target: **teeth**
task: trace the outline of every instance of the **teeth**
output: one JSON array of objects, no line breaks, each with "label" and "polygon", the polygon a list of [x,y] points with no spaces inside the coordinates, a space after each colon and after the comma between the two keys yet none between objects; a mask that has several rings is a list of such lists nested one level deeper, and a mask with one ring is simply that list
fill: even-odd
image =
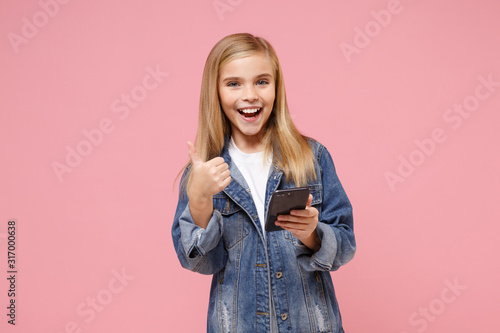
[{"label": "teeth", "polygon": [[238,110],[238,111],[248,114],[257,112],[257,111],[261,109],[259,108],[255,108],[253,109],[246,109],[240,110],[242,109]]}]

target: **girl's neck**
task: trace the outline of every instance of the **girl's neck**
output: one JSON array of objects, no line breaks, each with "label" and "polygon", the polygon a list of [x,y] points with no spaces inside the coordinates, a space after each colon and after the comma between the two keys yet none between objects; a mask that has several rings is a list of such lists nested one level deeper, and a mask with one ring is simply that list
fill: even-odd
[{"label": "girl's neck", "polygon": [[246,153],[255,153],[260,152],[265,150],[265,147],[261,137],[259,135],[251,136],[243,136],[243,137],[236,135],[235,137],[234,133],[232,137],[234,143],[241,152]]}]

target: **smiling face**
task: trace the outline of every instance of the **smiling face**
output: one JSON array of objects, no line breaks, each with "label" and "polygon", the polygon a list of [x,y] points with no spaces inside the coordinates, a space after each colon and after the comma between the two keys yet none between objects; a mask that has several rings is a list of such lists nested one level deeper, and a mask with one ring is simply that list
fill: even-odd
[{"label": "smiling face", "polygon": [[225,114],[231,123],[232,135],[235,143],[240,150],[249,153],[263,150],[261,142],[265,125],[271,114],[273,108],[275,97],[275,85],[274,70],[271,62],[265,54],[258,53],[253,55],[236,59],[230,61],[221,68],[219,76],[218,88],[220,103]]}]

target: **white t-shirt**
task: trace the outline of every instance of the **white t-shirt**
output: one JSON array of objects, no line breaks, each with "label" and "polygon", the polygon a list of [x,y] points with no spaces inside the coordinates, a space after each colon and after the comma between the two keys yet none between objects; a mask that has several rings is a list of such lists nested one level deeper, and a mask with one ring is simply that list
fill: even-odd
[{"label": "white t-shirt", "polygon": [[265,206],[265,198],[268,175],[270,167],[272,163],[272,157],[264,158],[264,151],[255,153],[245,153],[239,150],[232,137],[228,149],[231,159],[235,164],[245,179],[250,189],[258,214],[264,236],[265,236],[265,218],[264,214]]}]

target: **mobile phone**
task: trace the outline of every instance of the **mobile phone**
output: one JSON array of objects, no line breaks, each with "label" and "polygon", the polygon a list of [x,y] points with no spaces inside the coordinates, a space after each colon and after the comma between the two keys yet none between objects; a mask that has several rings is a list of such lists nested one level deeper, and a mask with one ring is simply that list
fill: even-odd
[{"label": "mobile phone", "polygon": [[305,209],[310,191],[308,187],[299,187],[280,190],[276,190],[273,194],[270,201],[266,222],[265,229],[267,231],[275,231],[282,230],[284,229],[274,224],[278,215],[289,215],[290,211],[296,209],[298,210]]}]

